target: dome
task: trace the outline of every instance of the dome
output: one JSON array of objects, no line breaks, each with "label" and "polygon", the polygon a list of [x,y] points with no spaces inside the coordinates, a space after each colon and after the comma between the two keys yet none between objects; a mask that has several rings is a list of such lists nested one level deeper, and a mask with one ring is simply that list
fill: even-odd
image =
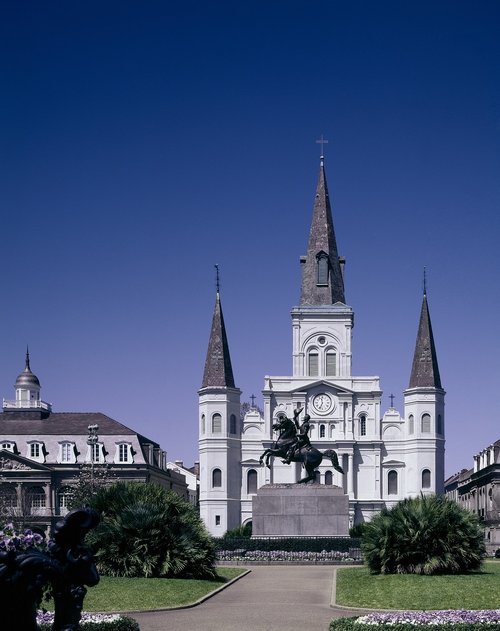
[{"label": "dome", "polygon": [[30,363],[29,352],[27,349],[25,364],[25,368],[21,374],[17,378],[15,384],[15,388],[20,388],[33,387],[40,388],[40,384],[39,380],[36,375],[33,374],[30,368]]}]

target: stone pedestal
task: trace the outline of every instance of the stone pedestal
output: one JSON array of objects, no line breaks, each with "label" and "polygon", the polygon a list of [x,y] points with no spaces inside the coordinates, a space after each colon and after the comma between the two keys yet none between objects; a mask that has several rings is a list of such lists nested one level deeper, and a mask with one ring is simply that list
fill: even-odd
[{"label": "stone pedestal", "polygon": [[259,537],[348,536],[349,528],[349,498],[340,487],[315,484],[302,485],[298,484],[269,484],[261,487],[253,498],[252,509],[252,536]]}]

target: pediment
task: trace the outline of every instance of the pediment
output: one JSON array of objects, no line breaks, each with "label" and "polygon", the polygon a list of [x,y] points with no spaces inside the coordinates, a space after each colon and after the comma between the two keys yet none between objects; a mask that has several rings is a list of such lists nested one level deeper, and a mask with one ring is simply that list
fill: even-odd
[{"label": "pediment", "polygon": [[15,471],[50,471],[50,468],[43,464],[31,460],[22,456],[13,453],[8,450],[2,449],[0,452],[0,472]]},{"label": "pediment", "polygon": [[393,459],[393,460],[384,461],[382,464],[382,466],[401,467],[405,467],[405,463],[401,461],[398,461]]},{"label": "pediment", "polygon": [[314,389],[322,388],[326,390],[331,391],[336,395],[347,394],[352,395],[356,393],[352,390],[344,387],[341,387],[336,384],[324,379],[321,379],[316,381],[291,390],[290,389],[290,393],[296,394],[301,392],[306,393]]},{"label": "pediment", "polygon": [[251,458],[240,461],[242,465],[245,465],[260,466],[260,462],[258,460]]}]

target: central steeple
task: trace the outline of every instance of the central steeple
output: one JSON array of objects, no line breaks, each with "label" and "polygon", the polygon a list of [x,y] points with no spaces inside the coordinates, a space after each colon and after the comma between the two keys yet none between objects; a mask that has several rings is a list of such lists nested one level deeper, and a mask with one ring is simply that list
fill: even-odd
[{"label": "central steeple", "polygon": [[320,158],[320,169],[315,198],[307,255],[301,258],[302,270],[301,305],[326,305],[338,303],[345,303],[343,272],[342,268],[344,261],[338,254],[329,196],[324,167],[324,156]]}]

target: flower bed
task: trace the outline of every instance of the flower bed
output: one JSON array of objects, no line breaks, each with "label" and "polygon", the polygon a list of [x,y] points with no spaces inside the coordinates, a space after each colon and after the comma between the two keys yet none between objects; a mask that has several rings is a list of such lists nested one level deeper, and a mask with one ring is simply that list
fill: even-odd
[{"label": "flower bed", "polygon": [[384,613],[375,613],[353,618],[342,618],[332,621],[330,625],[330,631],[359,631],[366,626],[391,627],[391,631],[411,631],[423,626],[431,626],[436,627],[440,630],[459,631],[500,631],[500,609],[495,610],[457,610],[396,612]]},{"label": "flower bed", "polygon": [[[131,618],[117,614],[83,613],[81,619],[79,627],[80,631],[140,631],[138,623]],[[40,631],[51,631],[52,626],[54,619],[54,613],[39,611],[37,615],[37,623],[40,627]]]},{"label": "flower bed", "polygon": [[237,550],[219,550],[217,553],[217,562],[246,563],[261,563],[265,564],[280,563],[328,564],[339,563],[343,563],[347,564],[356,562],[356,559],[347,552],[323,550],[319,552],[309,551],[269,550],[248,550],[241,549]]},{"label": "flower bed", "polygon": [[21,533],[16,532],[12,523],[8,523],[0,529],[0,551],[8,552],[11,551],[25,551],[35,549],[42,550],[46,550],[46,544],[42,535],[35,533],[30,529],[26,529]]}]

